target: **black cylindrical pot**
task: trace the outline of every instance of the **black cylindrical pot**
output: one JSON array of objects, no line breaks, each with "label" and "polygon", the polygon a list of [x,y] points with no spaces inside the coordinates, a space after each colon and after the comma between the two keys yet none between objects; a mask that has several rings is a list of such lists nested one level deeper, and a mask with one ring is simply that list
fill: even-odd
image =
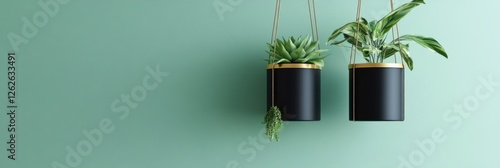
[{"label": "black cylindrical pot", "polygon": [[404,121],[404,68],[402,64],[390,63],[365,63],[363,64],[353,64],[349,65],[349,119],[352,121]]},{"label": "black cylindrical pot", "polygon": [[[282,120],[289,121],[318,121],[321,119],[320,88],[320,67],[313,64],[298,64],[291,63],[287,64],[278,64],[274,66],[274,104],[279,108],[282,113]],[[269,110],[272,105],[272,65],[267,65],[267,109]]]}]

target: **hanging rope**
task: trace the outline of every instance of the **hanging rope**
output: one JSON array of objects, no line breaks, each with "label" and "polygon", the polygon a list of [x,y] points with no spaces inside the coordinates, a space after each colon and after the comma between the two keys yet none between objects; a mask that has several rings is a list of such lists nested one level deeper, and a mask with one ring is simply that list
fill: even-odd
[{"label": "hanging rope", "polygon": [[[316,13],[315,0],[312,0],[313,7],[314,21],[316,28],[315,26],[316,34],[316,40],[319,41],[319,38],[318,27]],[[318,49],[320,49],[320,45],[318,45]]]},{"label": "hanging rope", "polygon": [[[280,12],[281,0],[276,0],[275,14],[274,17],[272,35],[271,44],[273,44],[274,45],[273,54],[276,54],[276,41],[278,32],[279,22]],[[272,68],[271,66],[272,76],[271,74],[272,80],[272,90],[271,88],[272,94],[272,107],[276,106],[275,105],[275,62],[275,57],[270,55],[269,58],[271,60]]]},{"label": "hanging rope", "polygon": [[357,54],[356,50],[358,46],[358,34],[360,27],[360,12],[362,4],[362,1],[360,0],[358,0],[358,3],[356,15],[357,26],[357,30],[354,35],[355,41],[355,45],[352,45],[351,48],[350,60],[349,63],[351,64],[355,64],[356,62],[356,54]]},{"label": "hanging rope", "polygon": [[[318,25],[317,22],[316,12],[315,1],[313,0],[308,0],[308,8],[310,20],[311,30],[312,34],[311,34],[313,41],[319,41]],[[318,49],[320,49],[320,45],[318,45]],[[312,3],[312,7],[311,5]]]},{"label": "hanging rope", "polygon": [[[391,28],[392,34],[392,38],[394,43],[395,43],[394,39],[395,41],[395,33],[394,28],[395,27]],[[390,0],[391,13],[393,10],[394,12],[394,7],[393,0]],[[394,63],[397,63],[396,53],[394,56]]]},{"label": "hanging rope", "polygon": [[[319,41],[319,37],[317,20],[316,13],[315,0],[308,0],[308,8],[310,21],[312,36],[313,41]],[[273,27],[271,40],[271,44],[273,44],[274,49],[273,54],[276,54],[276,46],[277,46],[276,42],[278,34],[279,22],[280,16],[281,0],[276,0],[275,15],[274,13]],[[271,87],[272,94],[272,106],[276,105],[275,104],[275,64],[275,57],[270,55],[269,56],[269,60],[271,60],[272,68],[271,66],[272,88]],[[318,45],[317,49],[320,49],[320,45]]]},{"label": "hanging rope", "polygon": [[[402,51],[402,45],[401,43],[399,31],[398,24],[395,24],[396,32],[397,37],[400,51],[401,63],[403,67],[404,70],[404,63]],[[391,6],[391,11],[394,11],[394,5],[393,0],[390,0]],[[393,37],[394,40],[394,27],[392,27]],[[396,62],[396,54],[394,55],[395,59],[395,64]]]},{"label": "hanging rope", "polygon": [[355,87],[355,81],[356,74],[355,76],[356,66],[356,57],[359,40],[358,42],[358,34],[360,27],[360,13],[362,4],[362,0],[358,0],[358,3],[356,15],[357,26],[357,30],[354,35],[355,41],[355,45],[352,45],[351,47],[350,62],[349,60],[350,65],[352,65],[353,76],[352,77],[352,101],[353,121],[356,121],[355,97],[356,90]]}]

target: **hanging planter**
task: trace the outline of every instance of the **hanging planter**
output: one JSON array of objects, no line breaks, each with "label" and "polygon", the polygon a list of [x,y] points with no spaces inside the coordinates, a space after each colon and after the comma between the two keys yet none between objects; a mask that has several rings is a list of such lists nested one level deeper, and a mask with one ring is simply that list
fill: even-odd
[{"label": "hanging planter", "polygon": [[[282,111],[281,119],[285,121],[318,121],[321,119],[320,92],[321,83],[320,79],[321,67],[314,64],[300,63],[284,63],[274,65],[274,97],[275,105]],[[272,105],[272,64],[267,66],[267,103],[269,109]]]},{"label": "hanging planter", "polygon": [[326,56],[319,55],[326,50],[322,50],[318,49],[319,42],[314,40],[307,35],[305,38],[297,38],[291,37],[283,40],[277,39],[273,44],[268,43],[269,50],[267,52],[270,57],[267,67],[267,107],[268,111],[265,118],[264,123],[267,129],[266,133],[272,141],[274,139],[278,140],[278,133],[282,127],[282,121],[319,121],[321,117],[320,94],[320,89],[321,85],[320,76],[321,69],[324,64],[323,60]]},{"label": "hanging planter", "polygon": [[350,99],[349,110],[349,119],[359,121],[404,121],[404,69],[402,64],[388,63],[365,63],[363,64],[351,64],[349,68],[349,94]]},{"label": "hanging planter", "polygon": [[321,118],[320,90],[321,84],[320,78],[321,69],[324,64],[323,60],[325,57],[320,54],[327,50],[320,50],[319,45],[314,0],[308,0],[309,11],[312,31],[312,36],[299,37],[297,38],[293,37],[280,39],[277,38],[278,30],[281,0],[276,0],[276,4],[272,36],[272,41],[268,45],[267,53],[269,54],[268,64],[266,68],[267,74],[267,112],[263,122],[266,126],[266,134],[270,140],[279,140],[278,134],[283,127],[283,121],[319,121]]},{"label": "hanging planter", "polygon": [[[348,23],[333,32],[327,41],[332,45],[340,45],[345,42],[353,45],[349,67],[349,119],[352,121],[404,121],[404,104],[405,100],[404,87],[404,62],[410,70],[413,70],[413,62],[409,52],[409,45],[401,43],[404,41],[412,41],[445,57],[448,58],[447,54],[442,46],[434,38],[417,35],[407,35],[399,36],[399,32],[397,23],[415,7],[425,3],[423,0],[414,0],[399,7],[394,10],[392,0],[390,2],[392,11],[381,19],[369,22],[360,16],[361,0],[358,0],[357,18],[355,22]],[[356,63],[356,54],[359,51],[368,63]],[[393,41],[386,42],[387,33],[392,30]],[[395,63],[384,63],[384,60],[393,56]],[[399,51],[401,58],[401,63],[397,63],[396,55]],[[339,41],[332,41],[340,35],[344,38]]]}]

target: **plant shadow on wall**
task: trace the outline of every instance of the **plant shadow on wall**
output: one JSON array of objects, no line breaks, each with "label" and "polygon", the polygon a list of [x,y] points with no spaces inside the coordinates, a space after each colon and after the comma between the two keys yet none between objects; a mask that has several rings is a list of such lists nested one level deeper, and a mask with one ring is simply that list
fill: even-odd
[{"label": "plant shadow on wall", "polygon": [[346,114],[344,112],[347,108],[348,101],[345,97],[347,93],[348,87],[345,80],[348,76],[339,72],[345,71],[346,67],[338,63],[332,66],[338,59],[334,58],[339,56],[343,53],[333,52],[330,50],[328,58],[325,58],[325,62],[326,62],[330,65],[321,69],[323,70],[321,85],[322,94],[321,95],[321,108],[323,109],[322,116],[322,120],[328,122],[333,120],[340,121],[344,121],[346,117],[342,117]]},{"label": "plant shadow on wall", "polygon": [[[219,113],[225,113],[220,115],[227,117],[231,116],[235,117],[254,118],[261,118],[264,114],[266,100],[265,97],[266,90],[265,83],[265,72],[263,63],[262,65],[263,60],[255,56],[261,56],[265,59],[265,54],[259,46],[261,45],[253,44],[237,44],[231,48],[236,48],[238,51],[231,51],[223,50],[217,51],[219,57],[223,57],[224,61],[220,61],[211,65],[218,75],[212,80],[217,82],[217,88],[225,89],[217,92],[213,101],[213,107],[216,107]],[[256,46],[254,47],[242,47],[244,46]]]}]

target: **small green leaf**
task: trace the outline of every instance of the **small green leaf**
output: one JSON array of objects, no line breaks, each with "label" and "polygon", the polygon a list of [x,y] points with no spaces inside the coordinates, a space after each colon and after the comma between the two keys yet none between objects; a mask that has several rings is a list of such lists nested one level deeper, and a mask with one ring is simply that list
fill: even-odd
[{"label": "small green leaf", "polygon": [[310,53],[310,54],[305,57],[305,58],[309,60],[314,59],[318,59],[321,53],[326,51],[328,50],[316,50]]},{"label": "small green leaf", "polygon": [[299,36],[296,40],[293,41],[295,46],[298,48],[299,46],[300,48],[300,44],[302,40],[303,39]]},{"label": "small green leaf", "polygon": [[299,58],[293,61],[299,63],[304,63],[308,61],[307,59],[303,58]]},{"label": "small green leaf", "polygon": [[309,36],[305,36],[307,37],[303,38],[299,46],[296,47],[299,47],[304,48],[306,45],[308,41],[309,39],[310,41],[310,37]]},{"label": "small green leaf", "polygon": [[305,48],[311,45],[312,41],[312,38],[308,36],[309,37],[305,39],[307,39],[307,41],[304,45],[303,48]]},{"label": "small green leaf", "polygon": [[299,59],[297,58],[302,58],[304,57],[306,53],[304,49],[302,48],[298,48],[295,50],[290,54],[292,58],[292,61]]},{"label": "small green leaf", "polygon": [[281,59],[277,61],[276,60],[275,64],[285,63],[289,63],[291,62],[287,59]]},{"label": "small green leaf", "polygon": [[307,44],[308,48],[306,48],[306,53],[310,53],[314,51],[317,47],[319,43],[319,41],[315,41],[313,42],[309,45],[308,46]]},{"label": "small green leaf", "polygon": [[288,40],[285,45],[286,50],[290,53],[294,51],[296,48],[296,47],[292,40]]},{"label": "small green leaf", "polygon": [[272,44],[268,43],[267,44],[269,50],[273,50],[274,46]]},{"label": "small green leaf", "polygon": [[285,48],[283,45],[279,45],[279,47],[277,48],[279,52],[282,57],[282,58],[289,59],[290,61],[291,57],[289,53]]},{"label": "small green leaf", "polygon": [[311,60],[307,61],[310,62],[320,67],[321,69],[324,65],[324,61],[321,59],[313,59],[315,60]]},{"label": "small green leaf", "polygon": [[275,60],[282,59],[282,58],[278,53],[274,53],[271,51],[266,51],[272,58],[273,56]]}]

